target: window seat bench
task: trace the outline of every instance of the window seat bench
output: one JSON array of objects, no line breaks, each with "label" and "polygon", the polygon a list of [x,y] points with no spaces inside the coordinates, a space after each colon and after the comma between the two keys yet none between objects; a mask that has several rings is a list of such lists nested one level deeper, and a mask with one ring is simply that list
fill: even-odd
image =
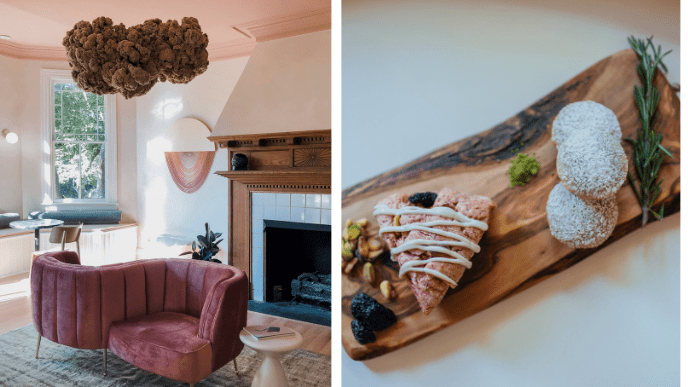
[{"label": "window seat bench", "polygon": [[45,211],[34,211],[29,214],[29,219],[52,219],[63,220],[66,225],[75,225],[82,221],[86,225],[91,224],[97,224],[101,226],[108,224],[117,224],[121,221],[122,213],[120,210],[112,209],[91,209],[65,210],[59,209],[61,210]]},{"label": "window seat bench", "polygon": [[[81,260],[82,264],[90,266],[98,266],[136,260],[138,233],[138,223],[129,223],[127,224],[91,225],[87,224],[83,226],[80,241]],[[29,272],[34,251],[34,230],[21,230],[9,228],[0,230],[0,278]],[[45,229],[40,231],[40,247],[42,251],[53,249],[59,249],[61,245],[49,243],[50,229]],[[75,251],[76,247],[74,243],[64,245],[65,249]]]}]

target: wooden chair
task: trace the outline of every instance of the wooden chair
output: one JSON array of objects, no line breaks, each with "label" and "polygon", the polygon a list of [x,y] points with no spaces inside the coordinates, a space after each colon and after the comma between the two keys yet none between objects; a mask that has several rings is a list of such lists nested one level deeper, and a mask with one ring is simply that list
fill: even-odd
[{"label": "wooden chair", "polygon": [[52,228],[49,240],[50,243],[56,244],[61,243],[60,251],[65,251],[65,243],[72,243],[76,242],[76,250],[77,254],[81,259],[80,252],[79,240],[83,224],[81,221],[78,226],[57,226]]},{"label": "wooden chair", "polygon": [[55,244],[61,244],[60,249],[54,248],[49,250],[37,251],[32,252],[32,262],[39,256],[49,252],[64,251],[66,243],[76,243],[76,250],[78,258],[81,259],[79,241],[82,228],[84,222],[80,222],[80,224],[76,226],[57,226],[52,228],[49,239],[49,242]]}]

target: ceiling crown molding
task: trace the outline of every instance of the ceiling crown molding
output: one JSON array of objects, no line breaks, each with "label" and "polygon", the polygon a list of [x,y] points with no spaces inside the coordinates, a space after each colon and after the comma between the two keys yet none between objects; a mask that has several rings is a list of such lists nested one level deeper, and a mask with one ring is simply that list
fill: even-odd
[{"label": "ceiling crown molding", "polygon": [[[215,45],[211,43],[208,48],[209,61],[217,61],[249,56],[251,55],[257,43],[277,39],[331,29],[331,7],[323,9],[281,17],[264,19],[236,26],[235,29],[247,36],[245,39],[237,39]],[[38,60],[67,62],[66,50],[61,46],[57,47],[47,46],[38,46],[5,41],[0,41],[0,55],[25,60]]]},{"label": "ceiling crown molding", "polygon": [[247,31],[250,35],[254,36],[257,42],[262,42],[282,38],[303,34],[331,29],[331,7],[322,9],[285,17],[266,19],[261,20],[251,23],[240,25],[237,29]]},{"label": "ceiling crown molding", "polygon": [[18,59],[27,60],[35,60],[56,61],[67,62],[66,50],[62,47],[40,46],[23,44],[19,44],[12,42],[4,41],[0,41],[0,55],[6,56]]},{"label": "ceiling crown molding", "polygon": [[250,56],[254,50],[257,44],[254,39],[248,39],[246,40],[234,40],[226,43],[208,47],[209,59],[210,62]]}]

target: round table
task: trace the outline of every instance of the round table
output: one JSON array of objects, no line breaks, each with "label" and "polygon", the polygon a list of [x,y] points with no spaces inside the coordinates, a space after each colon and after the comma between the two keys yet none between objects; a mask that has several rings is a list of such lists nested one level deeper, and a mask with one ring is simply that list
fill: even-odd
[{"label": "round table", "polygon": [[259,340],[255,338],[247,332],[242,330],[240,334],[240,338],[243,343],[263,355],[264,359],[252,382],[252,387],[289,387],[286,376],[279,360],[280,356],[299,347],[303,340],[301,334],[295,331],[295,335],[270,338]]},{"label": "round table", "polygon": [[14,221],[9,224],[11,228],[27,230],[33,229],[35,236],[35,251],[39,250],[40,239],[40,235],[39,233],[40,229],[48,228],[63,225],[65,221],[53,219],[31,219],[29,220],[24,220]]}]

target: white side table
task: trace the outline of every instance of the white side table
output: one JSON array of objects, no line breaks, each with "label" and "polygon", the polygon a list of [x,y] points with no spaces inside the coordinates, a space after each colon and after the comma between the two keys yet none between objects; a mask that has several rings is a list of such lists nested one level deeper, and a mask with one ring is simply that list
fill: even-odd
[{"label": "white side table", "polygon": [[303,340],[301,335],[297,332],[293,335],[257,340],[252,335],[247,332],[242,330],[240,334],[240,338],[243,343],[249,347],[264,355],[264,359],[252,382],[252,387],[289,387],[286,376],[279,360],[280,356],[299,347]]}]

